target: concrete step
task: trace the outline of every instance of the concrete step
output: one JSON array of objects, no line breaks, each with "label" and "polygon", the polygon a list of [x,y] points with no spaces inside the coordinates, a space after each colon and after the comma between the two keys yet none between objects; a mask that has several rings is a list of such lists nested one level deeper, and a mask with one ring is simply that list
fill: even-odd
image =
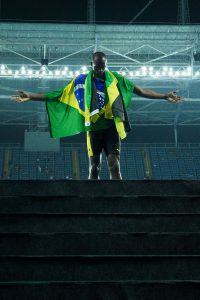
[{"label": "concrete step", "polygon": [[0,236],[0,255],[32,255],[30,256],[39,255],[87,255],[200,255],[200,233],[61,233],[45,234],[19,233],[15,234],[11,233],[2,233]]},{"label": "concrete step", "polygon": [[173,232],[200,232],[200,214],[75,214],[59,213],[57,214],[0,214],[0,232],[7,233],[47,233],[66,232],[89,232],[93,233],[98,232]]},{"label": "concrete step", "polygon": [[97,282],[70,282],[62,281],[58,282],[46,281],[42,282],[38,281],[10,282],[6,283],[0,282],[0,288],[1,300],[46,300],[77,300],[94,299],[103,300],[107,299],[120,300],[163,300],[199,300],[200,290],[200,282],[198,281],[155,281],[129,281],[121,280],[123,281]]},{"label": "concrete step", "polygon": [[1,196],[61,196],[90,197],[121,196],[131,196],[135,195],[142,196],[176,196],[200,196],[200,186],[198,180],[126,180],[119,181],[117,180],[109,181],[111,180],[96,180],[92,181],[88,180],[26,180],[2,180],[0,183],[0,191]]},{"label": "concrete step", "polygon": [[61,256],[41,256],[35,257],[29,256],[0,256],[0,281],[4,282],[13,281],[71,281],[75,282],[84,281],[108,281],[131,280],[200,280],[200,256],[141,256]]},{"label": "concrete step", "polygon": [[200,213],[200,197],[198,196],[147,196],[138,196],[134,195],[126,196],[105,196],[97,197],[88,195],[87,197],[71,196],[0,196],[0,213],[26,213],[57,213],[61,212],[76,213],[146,213]]}]

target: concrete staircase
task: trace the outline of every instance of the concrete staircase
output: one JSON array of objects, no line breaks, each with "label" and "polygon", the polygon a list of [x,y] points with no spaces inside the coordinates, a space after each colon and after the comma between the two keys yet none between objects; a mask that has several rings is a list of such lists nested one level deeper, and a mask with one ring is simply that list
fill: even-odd
[{"label": "concrete staircase", "polygon": [[187,300],[200,300],[200,183],[196,181],[69,181],[0,181],[0,300],[27,300],[38,299],[59,300],[63,299],[72,300],[90,300],[94,299],[111,300],[121,300],[125,299],[138,300],[166,299]]}]

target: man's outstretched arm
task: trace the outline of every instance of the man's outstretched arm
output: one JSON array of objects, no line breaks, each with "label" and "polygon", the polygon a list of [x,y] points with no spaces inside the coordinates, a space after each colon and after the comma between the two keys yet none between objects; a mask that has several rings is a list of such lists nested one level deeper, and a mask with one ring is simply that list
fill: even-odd
[{"label": "man's outstretched arm", "polygon": [[44,93],[34,93],[22,91],[18,91],[18,95],[11,96],[13,97],[11,98],[17,102],[24,102],[32,100],[37,101],[44,101],[46,98]]},{"label": "man's outstretched arm", "polygon": [[170,92],[166,94],[158,93],[152,90],[139,87],[140,86],[134,86],[134,91],[133,89],[134,94],[135,94],[142,97],[153,99],[163,99],[167,100],[171,102],[177,103],[182,102],[184,98],[180,96],[177,95],[176,92]]}]

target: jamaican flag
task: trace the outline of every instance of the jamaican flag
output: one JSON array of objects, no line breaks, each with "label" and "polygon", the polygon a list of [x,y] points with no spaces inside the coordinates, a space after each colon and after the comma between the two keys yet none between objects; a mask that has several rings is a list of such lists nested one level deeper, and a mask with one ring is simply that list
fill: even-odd
[{"label": "jamaican flag", "polygon": [[124,127],[124,108],[129,107],[133,92],[133,83],[116,72],[105,71],[105,83],[106,93],[109,97],[107,103],[100,111],[96,109],[96,113],[91,112],[93,95],[92,81],[93,73],[91,70],[88,74],[82,74],[75,77],[62,89],[46,93],[45,92],[46,105],[49,121],[50,132],[52,137],[57,138],[75,135],[81,132],[91,131],[91,123],[95,123],[104,113],[104,119],[114,119],[117,130],[121,138],[124,138],[126,135]]}]

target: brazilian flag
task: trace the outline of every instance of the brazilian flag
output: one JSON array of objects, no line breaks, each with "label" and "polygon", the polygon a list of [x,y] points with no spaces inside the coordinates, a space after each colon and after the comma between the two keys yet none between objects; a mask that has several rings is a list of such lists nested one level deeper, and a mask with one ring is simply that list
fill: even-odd
[{"label": "brazilian flag", "polygon": [[96,123],[103,113],[106,119],[114,119],[118,131],[121,138],[125,137],[122,117],[120,115],[115,117],[113,115],[113,110],[121,96],[126,109],[130,104],[133,92],[133,83],[121,75],[116,72],[105,71],[105,85],[108,98],[107,104],[97,113],[91,116],[90,109],[91,109],[92,89],[92,79],[93,73],[91,70],[87,75],[83,74],[79,75],[74,78],[62,89],[46,93],[45,93],[47,113],[48,113],[50,132],[52,137],[57,138],[75,135],[81,132],[91,131],[91,122]]}]

